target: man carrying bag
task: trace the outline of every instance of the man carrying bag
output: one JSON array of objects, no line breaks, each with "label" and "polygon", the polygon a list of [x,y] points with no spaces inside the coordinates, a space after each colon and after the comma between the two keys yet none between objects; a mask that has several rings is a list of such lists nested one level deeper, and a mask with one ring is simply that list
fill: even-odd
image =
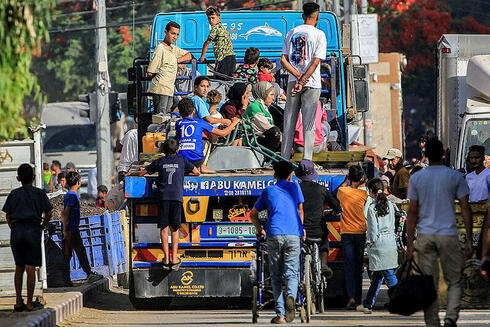
[{"label": "man carrying bag", "polygon": [[[414,244],[415,227],[417,226],[417,240],[416,245],[418,263],[422,274],[432,276],[434,281],[434,287],[438,286],[439,268],[439,259],[441,264],[445,281],[448,287],[447,296],[447,308],[444,326],[449,327],[455,326],[459,315],[460,303],[462,293],[461,278],[464,261],[463,254],[458,238],[458,233],[456,225],[454,200],[459,199],[465,224],[466,233],[465,256],[470,257],[472,250],[472,213],[468,202],[469,188],[461,173],[442,165],[442,159],[444,151],[442,143],[434,138],[427,141],[426,146],[426,155],[429,160],[429,166],[413,175],[410,181],[408,191],[409,204],[407,226],[407,260],[411,260],[415,249]],[[427,326],[440,326],[438,299],[424,309],[424,318]]]}]

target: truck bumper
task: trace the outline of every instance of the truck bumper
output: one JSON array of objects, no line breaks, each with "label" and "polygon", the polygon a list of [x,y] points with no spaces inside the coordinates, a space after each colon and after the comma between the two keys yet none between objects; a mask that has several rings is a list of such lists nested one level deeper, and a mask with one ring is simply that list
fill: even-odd
[{"label": "truck bumper", "polygon": [[159,267],[144,269],[134,269],[131,271],[134,284],[134,294],[136,298],[172,297],[170,298],[183,297],[251,297],[252,286],[251,282],[249,269],[239,268],[182,268],[178,271],[166,271]]}]

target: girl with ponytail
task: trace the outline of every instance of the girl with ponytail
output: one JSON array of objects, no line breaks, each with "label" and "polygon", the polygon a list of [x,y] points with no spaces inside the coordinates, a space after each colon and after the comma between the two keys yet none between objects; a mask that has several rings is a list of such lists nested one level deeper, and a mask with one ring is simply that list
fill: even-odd
[{"label": "girl with ponytail", "polygon": [[362,305],[357,306],[358,311],[366,313],[372,313],[372,309],[378,293],[384,279],[388,287],[391,288],[397,284],[397,279],[394,273],[394,269],[398,267],[398,257],[395,232],[395,210],[392,203],[388,200],[384,190],[384,186],[381,180],[376,178],[369,181],[367,185],[369,191],[369,195],[373,200],[367,209],[366,221],[367,227],[367,245],[369,260],[369,268],[372,272],[370,288]]}]

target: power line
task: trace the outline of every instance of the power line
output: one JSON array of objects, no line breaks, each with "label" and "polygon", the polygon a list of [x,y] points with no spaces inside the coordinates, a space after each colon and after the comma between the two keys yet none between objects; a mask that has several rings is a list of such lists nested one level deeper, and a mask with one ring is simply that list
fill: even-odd
[{"label": "power line", "polygon": [[[99,29],[106,28],[112,28],[116,27],[127,26],[133,24],[132,20],[127,22],[123,22],[114,24],[106,24],[105,26],[101,26],[97,27],[93,26],[74,28],[66,29],[50,30],[49,33],[65,33],[69,32],[86,31]],[[148,24],[153,22],[153,18],[152,20],[135,21],[133,25],[141,25]]]},{"label": "power line", "polygon": [[[49,33],[62,33],[82,31],[93,30],[100,28],[106,28],[119,27],[133,24],[133,21],[124,22],[115,24],[107,24],[104,26],[97,27],[93,26],[82,27],[70,28],[63,28],[54,30],[50,30]],[[271,3],[267,3],[246,7],[237,8],[231,10],[240,11],[247,10],[257,8],[261,8],[281,4],[290,3],[296,0],[285,0],[283,1],[279,1]],[[152,23],[153,19],[151,20],[146,20],[138,21],[134,22],[134,25],[142,25]],[[169,12],[178,12],[184,8],[173,10]],[[155,16],[147,16],[139,18],[142,19],[149,17],[153,18]]]}]

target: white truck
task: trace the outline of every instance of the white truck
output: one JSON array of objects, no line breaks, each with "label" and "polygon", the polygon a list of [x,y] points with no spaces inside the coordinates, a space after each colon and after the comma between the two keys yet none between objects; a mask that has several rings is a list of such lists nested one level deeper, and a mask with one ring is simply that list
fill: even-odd
[{"label": "white truck", "polygon": [[473,145],[485,145],[487,156],[490,152],[490,35],[472,35],[444,34],[438,42],[436,67],[437,79],[436,119],[436,134],[447,150],[447,157],[449,165],[456,169],[464,168],[469,147]]}]

